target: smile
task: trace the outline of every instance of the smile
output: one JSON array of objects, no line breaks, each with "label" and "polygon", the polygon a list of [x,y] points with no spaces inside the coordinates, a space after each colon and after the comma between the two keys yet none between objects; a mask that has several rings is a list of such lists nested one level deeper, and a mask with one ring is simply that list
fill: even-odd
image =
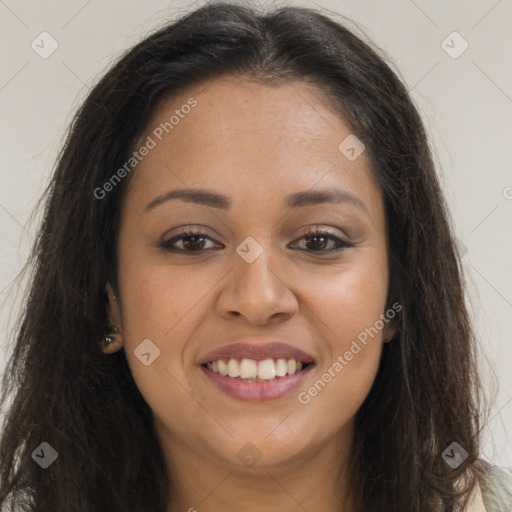
[{"label": "smile", "polygon": [[274,400],[284,397],[301,385],[307,376],[315,366],[315,361],[311,355],[290,344],[275,340],[267,340],[252,338],[247,338],[216,349],[200,357],[197,362],[204,376],[218,389],[232,398],[239,400],[258,402]]},{"label": "smile", "polygon": [[270,358],[259,361],[245,358],[241,359],[231,358],[212,361],[199,366],[203,373],[217,388],[233,398],[240,400],[257,402],[274,400],[284,397],[300,386],[313,367],[314,363],[306,363],[290,358]]}]

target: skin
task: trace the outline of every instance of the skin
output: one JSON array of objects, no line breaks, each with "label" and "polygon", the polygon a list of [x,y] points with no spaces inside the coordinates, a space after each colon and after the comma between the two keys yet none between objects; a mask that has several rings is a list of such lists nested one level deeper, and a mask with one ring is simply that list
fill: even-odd
[{"label": "skin", "polygon": [[[351,162],[337,148],[352,130],[332,109],[314,86],[299,81],[271,87],[243,78],[227,77],[194,87],[160,103],[141,141],[193,96],[198,103],[135,168],[122,206],[119,242],[119,295],[115,297],[109,284],[110,321],[121,329],[114,342],[105,352],[125,349],[134,380],[151,409],[171,476],[169,512],[192,510],[207,511],[336,511],[356,509],[347,482],[347,455],[352,443],[354,416],[370,390],[378,368],[382,346],[395,332],[390,322],[307,404],[300,404],[296,394],[311,387],[367,326],[373,326],[385,310],[388,285],[388,253],[383,199],[364,152]],[[313,356],[317,364],[301,388],[276,401],[249,403],[230,397],[213,386],[197,366],[198,359],[209,351],[249,336],[282,340]],[[229,211],[178,200],[167,201],[146,212],[145,207],[160,194],[176,188],[203,188],[228,196],[233,203]],[[365,209],[347,203],[327,203],[289,210],[283,200],[289,193],[330,188],[339,188],[358,197]],[[190,252],[171,252],[154,244],[178,235],[184,226],[194,226],[212,238],[193,243],[188,238],[177,242],[174,247]],[[314,225],[356,245],[328,254],[336,243],[304,239]],[[249,264],[234,250],[249,235],[263,247],[262,255]],[[150,339],[160,350],[160,356],[145,367],[133,352],[144,339]],[[253,468],[243,465],[236,454],[250,441],[262,456]]]}]

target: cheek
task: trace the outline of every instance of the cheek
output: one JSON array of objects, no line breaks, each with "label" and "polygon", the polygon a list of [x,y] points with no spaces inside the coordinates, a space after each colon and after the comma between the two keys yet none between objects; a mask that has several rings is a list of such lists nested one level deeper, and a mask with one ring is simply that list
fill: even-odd
[{"label": "cheek", "polygon": [[322,321],[325,327],[324,331],[332,349],[332,357],[336,357],[348,349],[347,345],[361,333],[375,325],[384,312],[387,294],[388,278],[385,260],[379,261],[370,260],[366,263],[362,258],[357,262],[340,269],[321,281],[321,285],[314,288],[308,299],[314,311]]},{"label": "cheek", "polygon": [[313,386],[303,390],[301,404],[316,402],[313,408],[326,409],[332,406],[339,407],[348,420],[353,415],[367,396],[377,372],[382,349],[383,325],[382,317],[384,313],[387,291],[387,273],[385,264],[360,265],[346,268],[328,279],[309,296],[309,307],[320,320],[316,322],[329,345],[318,365],[317,377]]},{"label": "cheek", "polygon": [[[187,343],[200,322],[202,304],[208,302],[208,292],[214,288],[219,279],[219,273],[204,268],[203,272],[196,267],[184,267],[180,268],[157,264],[149,258],[140,257],[133,253],[120,262],[119,270],[120,278],[120,291],[123,297],[122,320],[123,343],[128,363],[137,386],[146,400],[153,410],[165,410],[169,403],[184,400],[184,404],[191,399],[183,389],[187,382],[185,354],[187,354]],[[148,338],[158,349],[156,358],[150,355],[151,364],[147,366],[137,357],[138,347]]]},{"label": "cheek", "polygon": [[169,337],[174,338],[173,347],[177,346],[175,342],[180,341],[173,333],[177,326],[188,317],[193,317],[198,306],[218,280],[218,276],[206,271],[201,271],[197,268],[187,267],[178,268],[155,263],[151,261],[142,259],[137,261],[132,260],[125,266],[124,277],[121,284],[123,296],[123,323],[129,334],[128,343],[133,344],[139,339],[152,336],[161,342]]}]

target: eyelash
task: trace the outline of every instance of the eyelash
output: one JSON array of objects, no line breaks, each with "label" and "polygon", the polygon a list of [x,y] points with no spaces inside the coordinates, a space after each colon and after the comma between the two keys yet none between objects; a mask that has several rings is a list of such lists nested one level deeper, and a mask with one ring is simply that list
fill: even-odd
[{"label": "eyelash", "polygon": [[[155,245],[169,252],[181,253],[198,254],[207,251],[212,250],[212,248],[208,249],[191,250],[177,249],[172,246],[178,241],[189,238],[196,237],[216,242],[205,233],[187,227],[179,234],[168,240],[159,242]],[[321,250],[323,249],[311,250],[303,249],[303,251],[308,252],[330,254],[337,252],[346,248],[354,247],[355,244],[347,242],[328,232],[316,228],[301,236],[298,240],[301,240],[308,237],[317,237],[322,236],[328,240],[336,242],[337,247],[329,250]]]}]

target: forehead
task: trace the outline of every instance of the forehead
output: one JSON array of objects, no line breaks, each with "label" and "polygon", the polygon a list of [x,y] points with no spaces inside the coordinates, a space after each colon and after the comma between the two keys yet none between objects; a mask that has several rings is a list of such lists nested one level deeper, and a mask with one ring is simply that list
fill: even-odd
[{"label": "forehead", "polygon": [[[293,145],[321,148],[329,147],[332,142],[331,137],[337,132],[350,133],[350,129],[341,118],[337,118],[331,113],[332,109],[322,92],[315,86],[302,82],[288,82],[277,85],[263,84],[244,77],[225,77],[201,84],[175,96],[164,99],[158,106],[146,130],[146,135],[153,133],[158,127],[171,119],[173,113],[179,114],[182,109],[191,112],[174,117],[172,129],[162,135],[167,139],[172,139],[181,146],[205,149],[232,142],[234,137],[252,136],[252,146],[266,145],[269,150],[277,149],[278,143],[286,143],[282,150],[292,149]],[[192,109],[185,108],[192,101],[197,104]],[[230,148],[232,152],[237,152],[238,146]]]},{"label": "forehead", "polygon": [[319,185],[326,186],[342,185],[349,190],[374,188],[366,191],[375,194],[376,184],[369,170],[368,160],[364,152],[352,162],[340,151],[339,144],[353,134],[350,126],[336,113],[318,87],[300,81],[269,85],[244,78],[228,77],[205,82],[160,102],[139,141],[139,146],[150,138],[155,145],[136,167],[131,184],[148,199],[161,193],[163,188],[178,188],[195,187],[222,190],[226,193],[245,193],[243,200],[259,200],[271,190],[277,195],[297,190],[307,190]]}]

